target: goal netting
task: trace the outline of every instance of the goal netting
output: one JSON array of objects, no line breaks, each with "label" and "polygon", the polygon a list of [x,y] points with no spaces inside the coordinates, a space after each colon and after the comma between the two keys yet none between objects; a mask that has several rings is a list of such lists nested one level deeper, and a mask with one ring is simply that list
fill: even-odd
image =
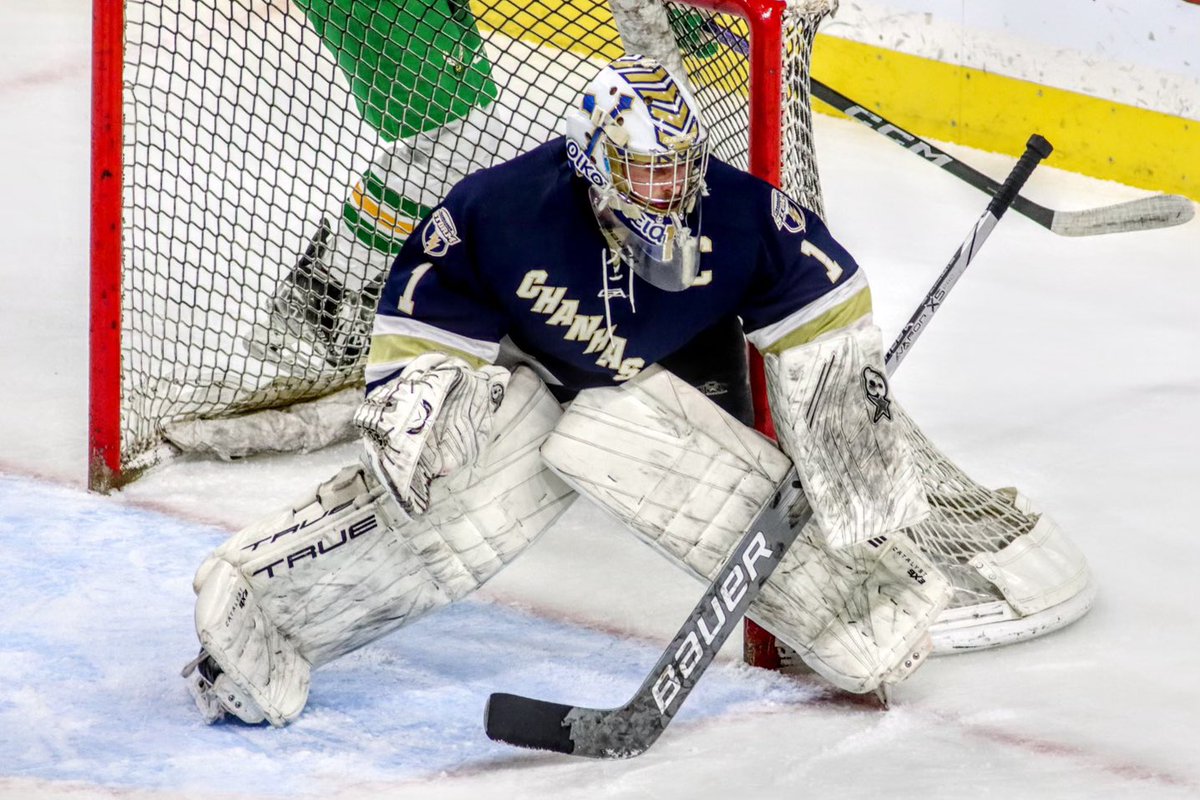
[{"label": "goal netting", "polygon": [[[559,132],[562,116],[600,66],[628,49],[657,56],[685,70],[714,136],[716,156],[774,182],[822,214],[808,86],[812,37],[837,0],[691,0],[687,3],[574,0],[97,0],[97,123],[112,119],[121,135],[114,150],[97,145],[97,242],[94,269],[94,311],[91,486],[102,489],[118,485],[189,445],[235,455],[220,443],[230,425],[250,414],[265,415],[274,445],[288,447],[288,422],[338,431],[354,402],[323,404],[361,385],[365,340],[381,273],[421,212],[436,204],[456,177],[532,148]],[[909,533],[955,575],[960,595],[939,628],[943,649],[1000,643],[997,636],[979,638],[980,622],[1002,624],[1006,641],[1046,631],[1082,615],[1090,601],[1086,567],[1053,526],[1013,492],[992,492],[971,481],[906,419],[936,516]],[[306,409],[335,408],[329,419]],[[324,253],[333,268],[313,269]]]}]

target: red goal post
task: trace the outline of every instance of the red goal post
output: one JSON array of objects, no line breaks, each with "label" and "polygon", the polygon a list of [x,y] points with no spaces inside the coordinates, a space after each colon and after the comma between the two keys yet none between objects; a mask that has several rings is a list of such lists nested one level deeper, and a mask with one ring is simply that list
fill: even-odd
[{"label": "red goal post", "polygon": [[123,258],[122,139],[124,0],[93,0],[91,211],[90,333],[88,487],[98,491],[113,485],[121,472],[121,275]]}]

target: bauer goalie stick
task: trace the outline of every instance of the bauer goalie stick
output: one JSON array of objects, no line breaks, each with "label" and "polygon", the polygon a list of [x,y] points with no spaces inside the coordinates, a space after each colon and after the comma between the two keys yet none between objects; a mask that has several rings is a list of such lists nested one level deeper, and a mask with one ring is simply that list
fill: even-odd
[{"label": "bauer goalie stick", "polygon": [[[491,694],[485,712],[485,730],[490,739],[518,746],[596,758],[627,758],[643,754],[663,733],[776,567],[812,515],[793,466],[727,558],[696,605],[632,698],[621,707],[605,709],[578,707],[505,693]],[[972,258],[1038,163],[1052,150],[1048,142],[1036,134],[1030,138],[1027,149],[973,231],[913,317],[920,325],[910,322],[888,354],[887,367],[891,374],[939,303],[929,300],[936,295],[941,298]]]},{"label": "bauer goalie stick", "polygon": [[629,758],[645,752],[665,730],[782,557],[812,515],[793,467],[777,486],[770,502],[760,511],[633,697],[622,707],[607,709],[576,707],[510,694],[492,693],[485,712],[485,729],[489,738],[509,744],[595,758]]},{"label": "bauer goalie stick", "polygon": [[[1077,211],[1054,210],[1040,205],[1018,194],[1011,203],[1013,209],[1054,233],[1065,236],[1084,236],[1153,229],[1183,224],[1194,216],[1194,207],[1190,200],[1181,196],[1161,194],[1112,205]],[[965,163],[940,150],[925,140],[887,120],[813,78],[811,85],[813,95],[849,117],[862,123],[913,153],[938,166],[976,188],[993,195],[1001,188],[999,183]]]}]

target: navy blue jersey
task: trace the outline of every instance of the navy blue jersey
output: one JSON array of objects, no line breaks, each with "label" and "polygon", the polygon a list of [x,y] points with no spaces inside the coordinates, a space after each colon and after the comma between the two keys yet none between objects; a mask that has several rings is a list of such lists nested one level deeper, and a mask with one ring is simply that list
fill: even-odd
[{"label": "navy blue jersey", "polygon": [[368,389],[391,376],[416,356],[433,351],[455,354],[476,365],[496,361],[503,337],[543,367],[548,379],[574,390],[624,381],[682,347],[701,331],[732,314],[740,315],[749,339],[763,351],[786,349],[860,320],[871,313],[869,291],[855,261],[832,237],[822,221],[765,182],[712,158],[706,177],[708,192],[698,206],[698,233],[711,240],[711,251],[701,255],[699,279],[680,293],[657,289],[612,258],[589,203],[586,184],[567,162],[565,141],[561,136],[518,158],[467,177],[420,223],[397,257],[380,298],[367,370]]}]

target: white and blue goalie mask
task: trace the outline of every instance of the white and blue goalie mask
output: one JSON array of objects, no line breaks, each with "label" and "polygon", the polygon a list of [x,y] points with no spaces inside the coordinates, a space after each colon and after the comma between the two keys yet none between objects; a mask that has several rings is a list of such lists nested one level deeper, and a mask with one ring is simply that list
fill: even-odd
[{"label": "white and blue goalie mask", "polygon": [[590,82],[578,106],[567,111],[566,127],[568,156],[576,172],[589,182],[591,203],[602,230],[632,270],[650,284],[667,291],[680,291],[692,285],[698,275],[702,240],[699,235],[700,199],[705,191],[704,177],[708,158],[708,137],[695,102],[687,88],[655,59],[633,55],[620,58],[605,68]]}]

